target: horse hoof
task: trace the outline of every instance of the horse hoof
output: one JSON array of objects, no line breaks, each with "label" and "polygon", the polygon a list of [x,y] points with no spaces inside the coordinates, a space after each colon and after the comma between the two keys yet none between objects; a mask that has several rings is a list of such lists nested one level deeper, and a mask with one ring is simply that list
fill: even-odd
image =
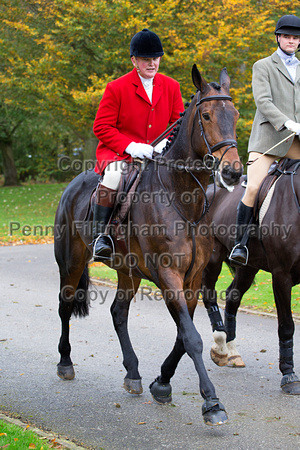
[{"label": "horse hoof", "polygon": [[206,400],[202,406],[202,411],[203,419],[205,424],[211,426],[215,426],[224,424],[228,421],[228,417],[224,407],[222,403],[216,398],[217,399],[212,399]]},{"label": "horse hoof", "polygon": [[161,383],[156,380],[150,384],[149,388],[152,396],[155,401],[160,404],[166,404],[171,402],[172,400],[172,389],[170,384],[168,383]]},{"label": "horse hoof", "polygon": [[60,364],[57,364],[57,374],[61,379],[66,380],[70,380],[74,379],[75,375],[75,372],[73,366],[74,365],[64,366]]},{"label": "horse hoof", "polygon": [[125,390],[131,394],[142,394],[143,392],[142,384],[141,379],[132,379],[125,377],[123,386]]},{"label": "horse hoof", "polygon": [[223,355],[219,354],[212,348],[211,347],[210,354],[211,358],[214,363],[220,367],[225,366],[228,364],[228,356],[227,354]]},{"label": "horse hoof", "polygon": [[240,355],[236,355],[228,358],[228,360],[227,367],[238,368],[244,368],[245,366],[245,364]]},{"label": "horse hoof", "polygon": [[281,381],[281,387],[284,393],[288,395],[300,395],[300,382],[296,374],[295,373],[291,373],[291,374],[284,375]]}]

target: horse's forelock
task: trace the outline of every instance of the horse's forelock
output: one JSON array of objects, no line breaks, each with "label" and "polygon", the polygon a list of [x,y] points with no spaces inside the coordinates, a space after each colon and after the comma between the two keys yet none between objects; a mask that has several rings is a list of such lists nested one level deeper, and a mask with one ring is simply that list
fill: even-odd
[{"label": "horse's forelock", "polygon": [[210,86],[214,89],[217,90],[221,90],[221,86],[217,83],[216,82],[213,82],[209,83],[209,85]]}]

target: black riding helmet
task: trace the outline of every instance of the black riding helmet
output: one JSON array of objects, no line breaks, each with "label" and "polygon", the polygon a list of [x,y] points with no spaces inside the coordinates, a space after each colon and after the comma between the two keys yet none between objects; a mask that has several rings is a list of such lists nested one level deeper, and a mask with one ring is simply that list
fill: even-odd
[{"label": "black riding helmet", "polygon": [[136,34],[135,34],[131,41],[130,46],[130,56],[149,58],[153,58],[162,56],[164,54],[161,42],[159,37],[153,32],[147,29],[144,29]]},{"label": "black riding helmet", "polygon": [[[281,48],[278,39],[278,35],[285,34],[287,35],[300,36],[300,20],[297,16],[291,15],[285,15],[280,18],[277,23],[275,29],[275,33],[278,46]],[[299,44],[297,52],[300,50],[300,44]],[[285,52],[283,52],[287,54],[289,53]]]},{"label": "black riding helmet", "polygon": [[300,35],[300,20],[297,16],[291,15],[286,15],[281,17],[278,21],[276,25],[275,32],[276,35],[280,34],[284,34],[298,36]]}]

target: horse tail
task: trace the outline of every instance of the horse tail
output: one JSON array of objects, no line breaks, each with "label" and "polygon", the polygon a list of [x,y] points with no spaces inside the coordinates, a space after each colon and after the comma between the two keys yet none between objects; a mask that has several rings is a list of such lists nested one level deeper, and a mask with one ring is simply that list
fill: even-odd
[{"label": "horse tail", "polygon": [[84,317],[89,314],[90,300],[88,293],[89,279],[88,266],[86,265],[84,269],[80,279],[76,290],[74,299],[73,304],[72,315],[76,317]]}]

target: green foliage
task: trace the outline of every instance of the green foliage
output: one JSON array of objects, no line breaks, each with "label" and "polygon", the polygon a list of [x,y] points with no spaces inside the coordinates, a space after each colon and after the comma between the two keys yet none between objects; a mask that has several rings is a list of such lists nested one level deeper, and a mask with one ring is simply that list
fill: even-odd
[{"label": "green foliage", "polygon": [[[1,28],[0,36],[0,149],[2,139],[13,138],[14,153],[18,151],[25,135],[24,153],[42,153],[51,176],[55,171],[53,165],[53,153],[59,154],[66,138],[70,144],[84,149],[85,143],[92,135],[92,126],[96,111],[107,82],[124,74],[132,67],[129,57],[129,44],[133,35],[146,26],[161,36],[165,53],[160,71],[180,81],[184,101],[188,100],[195,90],[191,80],[191,68],[195,62],[207,81],[217,81],[222,68],[226,66],[231,79],[231,94],[240,114],[238,125],[239,146],[240,154],[246,159],[247,144],[255,109],[251,89],[251,72],[253,63],[258,59],[267,56],[276,49],[274,34],[275,23],[281,15],[289,13],[299,14],[300,7],[285,0],[217,0],[212,3],[205,0],[142,0],[138,2],[127,0],[93,0],[85,1],[63,0],[2,0],[0,7]],[[24,176],[28,173],[35,177],[28,159],[17,158],[18,171]],[[18,132],[22,123],[22,136]]]}]

